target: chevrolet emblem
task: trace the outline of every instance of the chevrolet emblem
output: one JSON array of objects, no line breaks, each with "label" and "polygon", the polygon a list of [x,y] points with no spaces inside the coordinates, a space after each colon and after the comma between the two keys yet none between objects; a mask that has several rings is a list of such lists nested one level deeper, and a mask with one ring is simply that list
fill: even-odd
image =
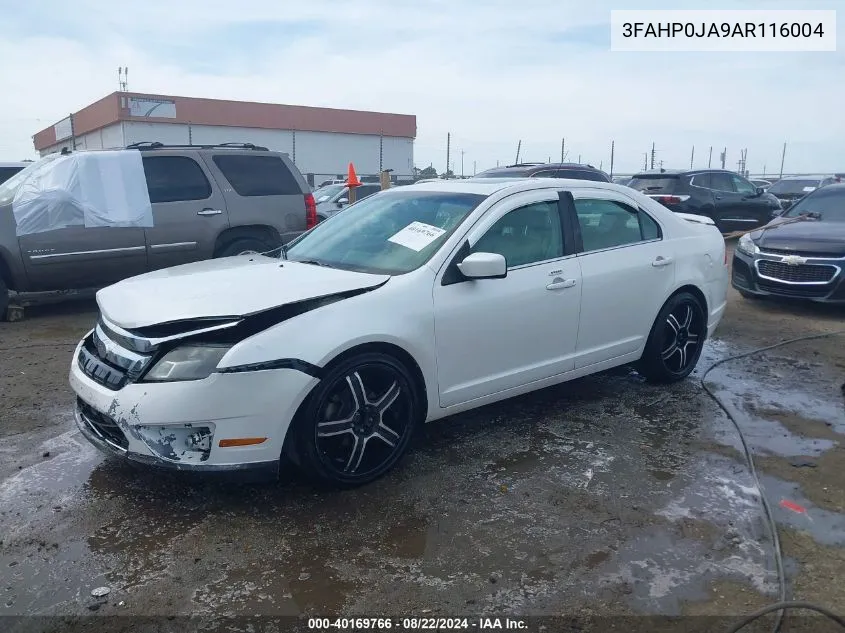
[{"label": "chevrolet emblem", "polygon": [[797,255],[789,255],[782,258],[782,262],[788,265],[792,266],[796,266],[807,262],[807,258],[802,257]]}]

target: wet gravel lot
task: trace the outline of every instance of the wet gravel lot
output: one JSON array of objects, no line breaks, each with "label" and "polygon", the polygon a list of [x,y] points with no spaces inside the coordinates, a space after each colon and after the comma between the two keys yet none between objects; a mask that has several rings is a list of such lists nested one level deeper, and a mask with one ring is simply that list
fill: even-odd
[{"label": "wet gravel lot", "polygon": [[[658,614],[735,615],[749,612],[778,598],[771,543],[734,426],[698,384],[702,372],[720,358],[788,338],[845,328],[845,310],[744,300],[731,291],[728,313],[691,379],[672,387],[650,386],[628,368],[590,377],[427,425],[400,466],[385,478],[360,490],[325,492],[287,472],[280,483],[255,485],[193,480],[134,469],[105,459],[74,430],[67,376],[73,345],[95,319],[94,303],[86,300],[28,310],[26,320],[0,326],[0,615],[51,614],[211,615],[349,615]],[[845,405],[841,388],[845,375],[845,337],[804,342],[718,367],[707,377],[744,427],[779,525],[793,597],[841,608],[845,603]],[[93,598],[92,588],[110,586],[107,598]]]}]

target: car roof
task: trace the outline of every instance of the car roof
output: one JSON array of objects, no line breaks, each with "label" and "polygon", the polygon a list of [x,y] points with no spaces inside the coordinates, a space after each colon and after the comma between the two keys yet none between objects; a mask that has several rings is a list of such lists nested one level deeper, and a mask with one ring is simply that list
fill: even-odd
[{"label": "car roof", "polygon": [[0,161],[0,167],[8,168],[9,167],[25,167],[31,164],[31,162],[17,161],[13,161],[7,162]]},{"label": "car roof", "polygon": [[617,184],[600,181],[568,179],[561,179],[489,178],[469,179],[445,179],[434,182],[416,183],[402,188],[404,189],[413,188],[419,191],[446,192],[451,193],[463,193],[489,196],[501,191],[510,190],[514,192],[548,188],[564,184],[572,186],[576,186],[607,189],[613,191],[629,191],[627,187]]},{"label": "car roof", "polygon": [[603,171],[592,165],[576,163],[522,163],[520,164],[509,165],[490,168],[480,173],[501,172],[541,171],[547,169],[551,170],[558,169],[572,169],[593,170],[597,172]]},{"label": "car roof", "polygon": [[667,176],[669,177],[690,174],[713,173],[724,173],[733,174],[737,173],[724,169],[705,168],[701,169],[659,169],[642,171],[634,174],[634,178],[640,177]]},{"label": "car roof", "polygon": [[827,178],[831,178],[836,177],[832,174],[825,175],[815,174],[810,174],[806,175],[785,176],[779,180],[787,181],[792,180],[822,180]]},{"label": "car roof", "polygon": [[845,191],[845,183],[834,183],[818,189],[815,191],[828,192]]}]

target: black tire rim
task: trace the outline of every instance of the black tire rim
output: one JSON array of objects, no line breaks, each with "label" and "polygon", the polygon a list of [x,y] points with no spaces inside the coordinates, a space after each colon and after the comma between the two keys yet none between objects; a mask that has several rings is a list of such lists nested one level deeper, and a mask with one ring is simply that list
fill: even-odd
[{"label": "black tire rim", "polygon": [[664,323],[661,350],[661,359],[666,369],[676,375],[685,373],[697,360],[705,338],[705,333],[703,313],[699,305],[692,301],[683,301],[674,307],[668,314]]},{"label": "black tire rim", "polygon": [[315,443],[320,460],[333,474],[343,479],[362,479],[386,469],[396,460],[403,449],[412,426],[412,399],[407,381],[395,368],[383,363],[367,363],[356,367],[335,381],[328,390],[317,410],[315,429]]}]

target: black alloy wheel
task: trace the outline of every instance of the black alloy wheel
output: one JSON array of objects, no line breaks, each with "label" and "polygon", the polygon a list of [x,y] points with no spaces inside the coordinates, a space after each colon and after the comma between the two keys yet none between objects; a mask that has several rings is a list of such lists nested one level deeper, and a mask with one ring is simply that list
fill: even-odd
[{"label": "black alloy wheel", "polygon": [[705,311],[697,297],[687,292],[682,292],[670,298],[659,314],[653,326],[642,357],[637,368],[651,382],[669,383],[684,379],[693,371],[700,357],[707,332],[707,320]]},{"label": "black alloy wheel", "polygon": [[419,391],[408,371],[401,362],[391,356],[379,353],[365,353],[340,363],[329,371],[317,386],[297,416],[295,438],[297,460],[308,473],[324,483],[344,487],[358,486],[375,480],[393,467],[405,452],[420,416],[421,407]]}]

